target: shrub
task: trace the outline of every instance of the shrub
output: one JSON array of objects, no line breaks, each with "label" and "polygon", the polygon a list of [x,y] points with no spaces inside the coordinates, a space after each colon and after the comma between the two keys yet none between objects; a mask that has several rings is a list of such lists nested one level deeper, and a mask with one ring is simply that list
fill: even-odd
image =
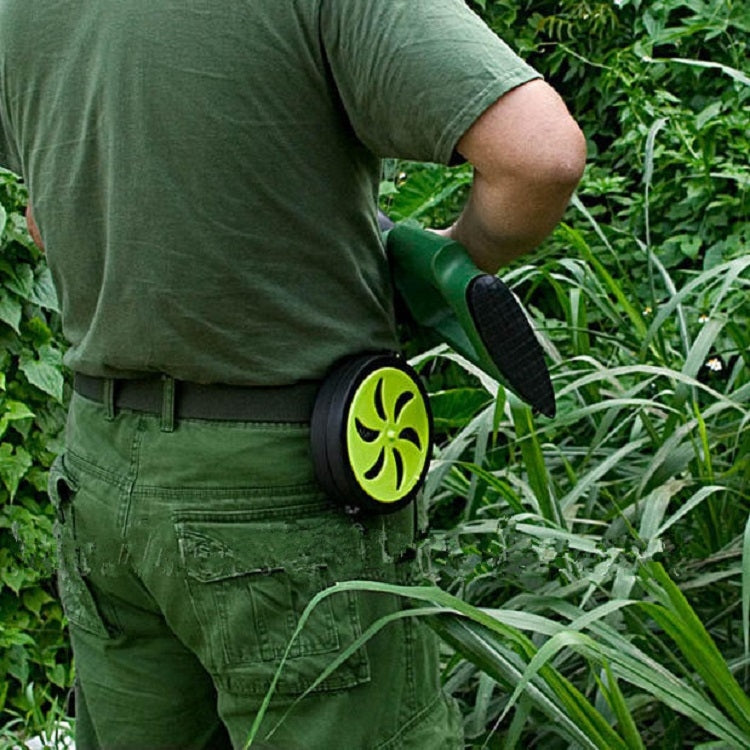
[{"label": "shrub", "polygon": [[72,680],[69,648],[54,583],[53,509],[46,495],[47,472],[55,452],[60,448],[60,434],[64,421],[63,395],[64,391],[56,298],[44,259],[28,235],[23,214],[26,196],[24,187],[13,174],[0,169],[0,675],[0,724],[15,726],[19,734],[35,732],[48,724],[48,713],[61,704]]}]

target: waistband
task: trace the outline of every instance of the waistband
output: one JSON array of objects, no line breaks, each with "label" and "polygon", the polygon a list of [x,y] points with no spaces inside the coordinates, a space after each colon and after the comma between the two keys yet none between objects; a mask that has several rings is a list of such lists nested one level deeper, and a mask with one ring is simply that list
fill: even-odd
[{"label": "waistband", "polygon": [[167,413],[170,419],[194,419],[228,421],[246,421],[292,423],[309,423],[320,383],[308,382],[282,386],[237,386],[222,384],[202,384],[177,380],[164,376],[141,379],[109,379],[76,373],[74,377],[74,390],[80,395],[103,404],[112,417],[116,409],[127,409],[165,417]]}]

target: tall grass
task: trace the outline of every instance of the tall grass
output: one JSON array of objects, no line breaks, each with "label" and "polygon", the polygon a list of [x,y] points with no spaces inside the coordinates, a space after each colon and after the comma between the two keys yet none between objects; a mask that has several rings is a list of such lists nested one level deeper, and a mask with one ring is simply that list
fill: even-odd
[{"label": "tall grass", "polygon": [[[505,271],[504,278],[529,307],[547,355],[558,400],[558,416],[552,421],[535,416],[508,391],[444,346],[415,354],[413,361],[429,381],[440,438],[423,496],[434,525],[429,542],[439,590],[403,592],[423,604],[426,597],[443,614],[426,618],[454,651],[446,666],[446,687],[463,702],[468,745],[479,747],[746,747],[750,746],[750,521],[750,259],[745,244],[748,232],[747,165],[727,152],[722,170],[716,168],[716,130],[747,126],[747,77],[734,67],[680,58],[661,62],[722,71],[727,80],[713,86],[713,104],[694,96],[690,108],[663,90],[649,101],[640,86],[654,68],[628,68],[625,54],[602,76],[633,97],[618,113],[623,133],[614,144],[623,174],[605,173],[595,162],[554,238],[536,256]],[[457,209],[466,185],[465,169],[455,177],[433,166],[395,164],[386,173],[385,207],[396,218],[446,224]],[[703,7],[684,34],[715,33],[702,19]],[[649,35],[661,39],[668,30],[646,24]],[[634,166],[642,169],[635,191]],[[737,191],[724,190],[730,176]],[[718,112],[732,112],[718,125]]]},{"label": "tall grass", "polygon": [[319,677],[321,681],[375,632],[399,616],[423,617],[451,648],[445,671],[445,687],[463,703],[468,747],[513,748],[522,744],[545,748],[750,748],[750,699],[747,694],[750,641],[750,385],[747,353],[750,349],[749,256],[688,273],[668,271],[646,242],[638,247],[652,274],[645,303],[600,225],[581,199],[574,199],[572,215],[555,236],[569,251],[562,257],[551,254],[508,271],[506,278],[532,309],[550,363],[558,399],[558,415],[553,421],[537,417],[511,393],[444,345],[418,354],[412,360],[431,384],[439,439],[423,498],[435,526],[428,542],[436,572],[434,585],[410,588],[351,581],[331,588],[310,604],[352,588],[397,593],[414,603],[414,609],[375,624]]},{"label": "tall grass", "polygon": [[[627,275],[608,272],[579,229],[565,225],[558,232],[571,250],[567,257],[516,269],[508,276],[519,286],[551,299],[564,325],[549,326],[549,317],[537,316],[550,358],[559,406],[555,421],[540,420],[506,393],[499,416],[494,401],[483,408],[441,449],[425,494],[435,518],[458,506],[457,523],[432,539],[433,554],[440,565],[439,585],[484,609],[520,616],[540,651],[522,666],[518,681],[510,682],[489,666],[499,646],[510,647],[499,633],[452,621],[437,628],[475,667],[460,664],[450,672],[449,687],[465,698],[467,717],[482,693],[486,719],[466,723],[475,740],[506,747],[530,738],[544,747],[567,746],[564,730],[527,695],[541,665],[553,665],[615,726],[628,746],[678,747],[715,739],[730,747],[750,747],[747,677],[750,600],[750,533],[746,532],[750,493],[750,383],[746,358],[750,345],[748,292],[750,257],[739,258],[675,281],[655,262],[665,294],[653,306],[641,307]],[[579,200],[575,204],[598,238],[600,229]],[[499,683],[493,701],[486,701],[488,675]],[[513,720],[508,708],[523,712]]]}]

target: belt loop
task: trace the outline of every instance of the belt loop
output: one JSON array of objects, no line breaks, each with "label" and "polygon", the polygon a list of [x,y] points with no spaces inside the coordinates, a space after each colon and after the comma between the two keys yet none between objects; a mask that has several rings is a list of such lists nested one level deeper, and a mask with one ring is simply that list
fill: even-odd
[{"label": "belt loop", "polygon": [[115,380],[110,378],[104,378],[102,386],[102,398],[105,409],[105,419],[110,422],[115,420]]},{"label": "belt loop", "polygon": [[162,404],[160,428],[162,432],[173,432],[175,428],[175,380],[171,377],[167,375],[162,375]]}]

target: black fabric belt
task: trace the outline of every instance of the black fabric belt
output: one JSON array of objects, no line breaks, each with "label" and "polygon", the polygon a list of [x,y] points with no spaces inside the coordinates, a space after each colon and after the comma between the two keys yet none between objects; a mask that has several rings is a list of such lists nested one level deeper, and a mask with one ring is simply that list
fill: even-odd
[{"label": "black fabric belt", "polygon": [[77,393],[89,399],[104,403],[108,397],[108,388],[112,389],[112,401],[115,409],[127,409],[159,415],[163,413],[165,382],[174,383],[174,417],[178,419],[196,419],[228,421],[286,422],[305,423],[310,421],[315,398],[320,386],[318,382],[308,382],[285,386],[262,387],[250,386],[235,386],[220,384],[201,384],[157,377],[142,379],[118,379],[112,380],[75,373],[74,388]]}]

